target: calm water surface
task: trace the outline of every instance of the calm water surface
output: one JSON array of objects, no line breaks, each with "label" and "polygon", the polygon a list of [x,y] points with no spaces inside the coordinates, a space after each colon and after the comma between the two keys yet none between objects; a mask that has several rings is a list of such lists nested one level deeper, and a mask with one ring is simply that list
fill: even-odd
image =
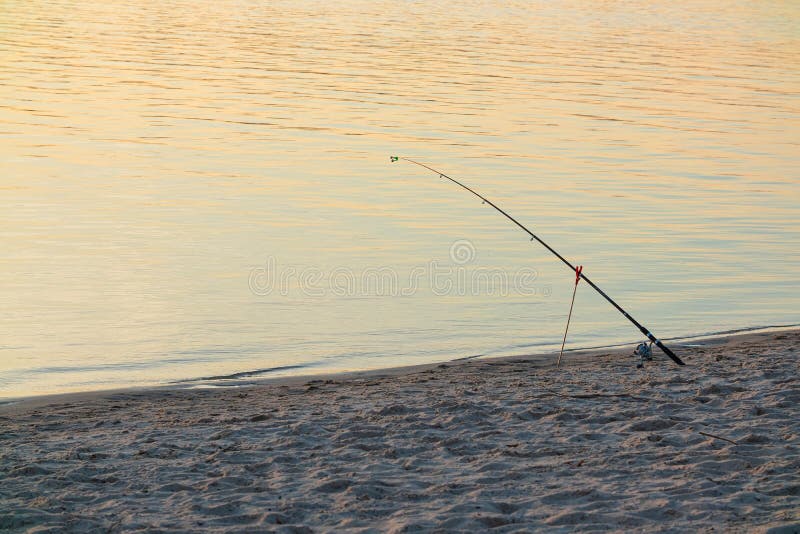
[{"label": "calm water surface", "polygon": [[[560,343],[574,277],[563,265],[481,202],[412,164],[388,162],[391,153],[417,158],[472,185],[539,233],[662,338],[800,321],[800,95],[800,5],[791,1],[471,2],[297,1],[10,1],[0,2],[0,327],[0,397],[171,382],[281,368],[259,376],[385,367],[471,356],[547,351]],[[634,328],[587,287],[580,285],[570,335],[571,347],[638,340]]]}]

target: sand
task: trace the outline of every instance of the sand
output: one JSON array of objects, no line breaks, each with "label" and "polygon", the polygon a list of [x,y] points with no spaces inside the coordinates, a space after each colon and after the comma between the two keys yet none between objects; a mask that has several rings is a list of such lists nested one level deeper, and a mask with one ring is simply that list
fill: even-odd
[{"label": "sand", "polygon": [[631,349],[568,354],[561,369],[553,368],[553,355],[461,362],[372,373],[277,381],[228,389],[131,391],[51,397],[0,407],[0,530],[12,532],[193,531],[246,532],[385,531],[579,531],[800,532],[800,378],[798,374],[800,331],[793,330],[716,339],[676,348],[689,364],[681,369],[660,355],[642,370],[635,370]]}]

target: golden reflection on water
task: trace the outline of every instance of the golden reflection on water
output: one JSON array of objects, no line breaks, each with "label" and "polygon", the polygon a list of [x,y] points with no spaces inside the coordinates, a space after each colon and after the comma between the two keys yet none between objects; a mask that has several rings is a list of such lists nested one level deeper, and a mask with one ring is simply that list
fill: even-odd
[{"label": "golden reflection on water", "polygon": [[[158,2],[40,1],[0,2],[0,195],[4,253],[0,259],[0,397],[115,386],[140,385],[290,365],[310,365],[287,373],[388,366],[477,354],[502,354],[545,350],[558,342],[570,296],[570,273],[496,215],[462,193],[409,165],[388,164],[388,154],[411,155],[472,184],[542,235],[662,337],[766,324],[800,322],[797,264],[800,139],[800,16],[795,2],[511,2],[498,6],[482,2]],[[393,268],[402,279],[433,261],[452,266],[450,246],[468,238],[477,254],[467,268],[537,269],[536,295],[434,295],[428,280],[410,297],[303,295],[295,278],[290,295],[255,296],[247,284],[252,271],[274,258],[285,275],[288,271]],[[636,339],[636,332],[598,297],[581,287],[570,337],[574,346]]]}]

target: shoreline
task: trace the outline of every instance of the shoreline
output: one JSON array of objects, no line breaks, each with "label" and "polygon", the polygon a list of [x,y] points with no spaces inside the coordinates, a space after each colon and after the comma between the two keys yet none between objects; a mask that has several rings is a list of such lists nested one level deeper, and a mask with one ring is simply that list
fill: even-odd
[{"label": "shoreline", "polygon": [[235,388],[171,389],[73,394],[5,407],[0,416],[0,530],[15,532],[39,531],[282,532],[349,531],[359,532],[460,531],[704,531],[794,533],[800,531],[800,378],[798,371],[800,328],[787,331],[730,336],[675,346],[688,363],[681,368],[661,356],[638,371],[630,349],[571,353],[557,370],[552,357],[521,356],[456,362],[342,375],[277,379]]},{"label": "shoreline", "polygon": [[[375,377],[395,377],[428,370],[443,365],[459,365],[471,362],[513,361],[521,359],[529,360],[539,368],[554,368],[559,352],[480,357],[464,357],[430,363],[351,371],[327,372],[244,379],[190,379],[155,386],[125,387],[59,393],[0,399],[0,414],[41,407],[53,403],[91,401],[107,395],[122,394],[156,394],[168,391],[232,390],[263,385],[294,385],[313,380],[344,380]],[[690,350],[694,347],[724,343],[734,339],[748,340],[783,332],[800,332],[800,325],[786,325],[744,328],[724,332],[663,339],[671,347],[676,347],[678,351]],[[588,363],[595,357],[601,356],[622,358],[629,356],[632,368],[634,360],[632,352],[636,342],[584,348],[565,348],[562,367],[571,363]],[[673,365],[658,348],[653,347],[654,361],[648,365]],[[688,367],[692,362],[685,361]]]}]

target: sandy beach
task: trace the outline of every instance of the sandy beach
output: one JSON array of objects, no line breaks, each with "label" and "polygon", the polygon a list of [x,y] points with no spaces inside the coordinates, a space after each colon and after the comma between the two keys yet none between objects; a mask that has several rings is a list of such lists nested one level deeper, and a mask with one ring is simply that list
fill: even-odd
[{"label": "sandy beach", "polygon": [[561,369],[555,369],[553,355],[467,361],[379,372],[275,381],[240,388],[109,392],[34,399],[0,407],[0,530],[9,532],[196,531],[243,532],[406,531],[591,531],[800,532],[800,383],[797,352],[800,330],[732,336],[674,346],[689,364],[681,369],[659,355],[642,370],[636,370],[630,348],[568,354]]}]

